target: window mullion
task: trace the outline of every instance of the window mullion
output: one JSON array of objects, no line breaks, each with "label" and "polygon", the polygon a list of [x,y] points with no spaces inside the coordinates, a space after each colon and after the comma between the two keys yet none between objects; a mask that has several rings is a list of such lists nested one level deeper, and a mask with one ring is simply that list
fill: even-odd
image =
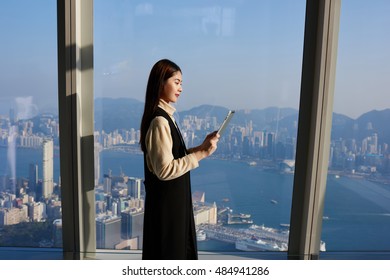
[{"label": "window mullion", "polygon": [[63,234],[64,258],[84,258],[87,253],[94,253],[96,246],[95,236],[93,183],[94,179],[93,134],[93,80],[92,51],[93,47],[92,16],[93,0],[57,0],[58,24],[58,49],[59,97],[61,157]]},{"label": "window mullion", "polygon": [[340,0],[323,0],[319,1],[307,1],[302,75],[300,109],[298,130],[296,168],[295,172],[288,254],[290,259],[316,259],[319,255],[324,200],[329,153],[329,146],[332,118],[334,84],[339,24]]}]

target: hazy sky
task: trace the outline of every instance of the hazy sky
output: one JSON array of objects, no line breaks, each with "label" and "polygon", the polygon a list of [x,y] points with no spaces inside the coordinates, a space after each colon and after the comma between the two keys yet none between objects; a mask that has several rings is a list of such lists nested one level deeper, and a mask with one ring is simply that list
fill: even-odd
[{"label": "hazy sky", "polygon": [[[95,97],[131,97],[143,101],[147,78],[152,65],[161,58],[169,58],[179,64],[183,71],[183,93],[177,105],[180,110],[203,104],[219,105],[237,109],[265,108],[271,106],[298,108],[300,84],[305,8],[305,0],[218,0],[176,1],[94,0]],[[51,106],[57,106],[56,0],[13,0],[0,2],[0,33],[2,40],[0,46],[0,114],[13,103],[20,115],[27,115]],[[390,108],[389,88],[390,66],[390,0],[342,0],[339,46],[334,111],[354,118],[370,110]]]},{"label": "hazy sky", "polygon": [[390,14],[390,1],[386,0],[373,0],[369,1],[361,0],[342,0],[339,40],[338,59],[336,74],[336,82],[334,108],[335,112],[343,113],[352,117],[358,117],[363,113],[372,110],[381,110],[390,108]]},{"label": "hazy sky", "polygon": [[[248,1],[237,0],[225,1],[155,1],[151,4],[139,1],[121,1],[115,5],[103,0],[95,0],[95,62],[96,94],[103,96],[129,96],[143,100],[147,79],[152,65],[161,58],[169,58],[179,64],[183,71],[183,93],[177,105],[178,109],[184,109],[203,104],[219,105],[237,109],[248,108],[264,108],[269,106],[298,107],[302,54],[305,6],[305,1],[260,1],[256,0]],[[114,54],[107,57],[107,51]]]}]

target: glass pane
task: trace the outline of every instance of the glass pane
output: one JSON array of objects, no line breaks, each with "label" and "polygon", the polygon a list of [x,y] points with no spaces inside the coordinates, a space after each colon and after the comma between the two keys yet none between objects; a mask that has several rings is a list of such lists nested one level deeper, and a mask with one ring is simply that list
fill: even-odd
[{"label": "glass pane", "polygon": [[390,156],[389,152],[390,134],[389,126],[390,116],[389,82],[390,70],[390,20],[388,16],[390,12],[390,1],[368,1],[342,0],[338,54],[333,121],[331,139],[330,156],[325,204],[322,238],[327,241],[327,251],[386,251],[390,250],[390,164]]},{"label": "glass pane", "polygon": [[145,194],[143,182],[144,174],[143,156],[139,145],[141,116],[143,112],[147,80],[153,64],[163,58],[171,59],[183,69],[183,94],[175,105],[177,114],[176,118],[188,148],[199,145],[207,134],[217,129],[229,109],[235,109],[236,113],[220,141],[217,152],[210,158],[200,162],[199,168],[191,171],[192,189],[199,251],[286,251],[288,236],[294,172],[305,10],[305,1],[233,1],[112,1],[96,0],[94,4],[95,128],[96,221],[97,248],[140,249],[142,244],[143,211]]},{"label": "glass pane", "polygon": [[47,247],[62,247],[61,199],[60,170],[59,165],[57,69],[56,10],[56,1],[18,1],[0,1],[0,32],[2,40],[0,48],[0,157],[0,246]]}]

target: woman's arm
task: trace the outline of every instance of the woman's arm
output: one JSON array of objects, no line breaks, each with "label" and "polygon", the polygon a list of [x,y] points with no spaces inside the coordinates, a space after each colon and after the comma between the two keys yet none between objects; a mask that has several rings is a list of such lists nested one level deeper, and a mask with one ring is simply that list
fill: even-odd
[{"label": "woman's arm", "polygon": [[170,180],[178,177],[199,166],[198,157],[194,154],[190,154],[178,159],[174,159],[172,152],[173,140],[172,142],[170,127],[168,121],[163,117],[156,117],[151,123],[146,136],[147,160],[147,164],[150,171],[154,173],[160,180]]}]

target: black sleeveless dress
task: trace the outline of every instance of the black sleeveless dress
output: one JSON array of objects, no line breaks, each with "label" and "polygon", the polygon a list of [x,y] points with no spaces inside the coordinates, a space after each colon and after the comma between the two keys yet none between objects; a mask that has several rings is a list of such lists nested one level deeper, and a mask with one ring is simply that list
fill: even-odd
[{"label": "black sleeveless dress", "polygon": [[[145,189],[146,189],[144,222],[142,259],[156,259],[154,260],[171,259],[198,259],[195,228],[192,204],[190,172],[187,173],[175,179],[164,181],[160,180],[152,173],[149,170],[146,163],[146,154],[144,154]],[[168,120],[171,132],[173,143],[172,154],[175,159],[180,158],[186,155],[186,148],[180,132],[168,114],[162,109],[158,107],[153,117],[162,116]]]}]

